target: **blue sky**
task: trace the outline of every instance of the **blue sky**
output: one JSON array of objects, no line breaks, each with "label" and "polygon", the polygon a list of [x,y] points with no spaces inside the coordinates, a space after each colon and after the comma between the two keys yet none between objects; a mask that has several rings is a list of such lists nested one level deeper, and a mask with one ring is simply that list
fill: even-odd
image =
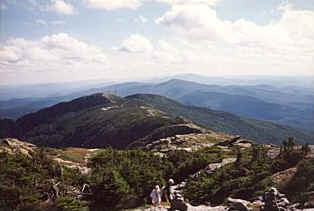
[{"label": "blue sky", "polygon": [[183,73],[195,73],[210,76],[239,75],[307,75],[314,76],[314,1],[310,0],[194,0],[8,0],[1,0],[0,60],[0,84],[57,82],[77,80],[99,79],[112,80],[134,80]]}]

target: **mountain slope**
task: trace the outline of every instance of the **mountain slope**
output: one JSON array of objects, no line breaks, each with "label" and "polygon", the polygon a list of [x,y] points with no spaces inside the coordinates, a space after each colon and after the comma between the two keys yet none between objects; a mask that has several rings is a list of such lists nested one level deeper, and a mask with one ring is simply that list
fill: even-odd
[{"label": "mountain slope", "polygon": [[8,119],[0,119],[0,138],[11,137],[17,137],[21,135],[22,134],[21,131],[20,127],[16,124],[14,120]]},{"label": "mountain slope", "polygon": [[110,105],[117,102],[123,100],[118,97],[113,95],[99,94],[94,94],[87,96],[83,97],[73,100],[70,102],[63,102],[39,111],[35,113],[28,114],[17,120],[17,124],[21,127],[23,131],[27,131],[41,124],[49,123],[53,121],[58,117],[67,113],[72,112],[76,112],[85,109],[93,107],[99,105]]},{"label": "mountain slope", "polygon": [[61,147],[85,147],[90,148],[111,146],[117,148],[125,148],[131,143],[137,140],[146,142],[145,137],[150,137],[149,141],[177,134],[200,133],[201,129],[197,126],[181,118],[176,118],[161,111],[146,105],[145,103],[140,103],[121,98],[113,95],[103,94],[96,94],[76,99],[72,101],[61,103],[56,105],[25,116],[16,121],[17,125],[22,129],[22,138],[40,146]]},{"label": "mountain slope", "polygon": [[269,120],[277,123],[290,125],[297,128],[301,128],[309,130],[313,130],[314,121],[311,110],[307,109],[302,110],[294,108],[290,106],[266,102],[254,97],[239,95],[232,95],[223,93],[211,92],[194,92],[181,97],[178,101],[183,103],[187,105],[191,105],[229,112],[238,115],[251,118],[263,120]]},{"label": "mountain slope", "polygon": [[25,116],[17,120],[15,126],[10,122],[10,128],[17,127],[22,135],[17,134],[11,137],[16,137],[24,139],[41,146],[62,147],[67,147],[71,146],[80,147],[103,147],[110,146],[118,148],[124,148],[136,141],[145,142],[150,142],[162,138],[180,134],[201,133],[202,129],[184,118],[186,118],[209,129],[216,131],[234,135],[240,135],[250,139],[266,143],[280,144],[283,140],[289,136],[294,136],[299,143],[313,143],[313,139],[308,135],[290,127],[283,126],[266,121],[257,120],[240,117],[226,112],[191,106],[187,106],[162,96],[146,94],[139,94],[130,96],[123,98],[113,95],[103,94],[95,94],[83,97],[68,102],[64,102]]},{"label": "mountain slope", "polygon": [[306,142],[313,143],[313,138],[309,135],[303,133],[293,128],[272,123],[273,122],[250,119],[237,116],[230,113],[192,106],[187,106],[161,96],[145,94],[138,94],[136,95],[128,96],[126,99],[138,100],[150,104],[156,108],[176,116],[183,116],[205,127],[213,130],[235,135],[241,135],[251,139],[266,143],[280,144],[286,137],[291,136],[295,137],[299,143],[304,143]]}]

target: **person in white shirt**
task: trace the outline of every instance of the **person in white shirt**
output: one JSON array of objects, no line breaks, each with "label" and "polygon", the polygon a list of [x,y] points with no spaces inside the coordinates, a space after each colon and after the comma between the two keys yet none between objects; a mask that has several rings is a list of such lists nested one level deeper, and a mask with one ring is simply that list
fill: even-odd
[{"label": "person in white shirt", "polygon": [[150,196],[152,200],[152,204],[155,206],[157,206],[157,204],[160,208],[161,204],[161,195],[162,195],[159,185],[156,185],[154,189],[152,191],[150,195]]}]

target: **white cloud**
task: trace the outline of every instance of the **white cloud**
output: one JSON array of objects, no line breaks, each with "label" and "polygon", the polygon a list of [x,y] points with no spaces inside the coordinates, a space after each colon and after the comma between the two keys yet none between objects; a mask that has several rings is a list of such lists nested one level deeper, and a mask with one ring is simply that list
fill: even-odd
[{"label": "white cloud", "polygon": [[[169,34],[177,39],[181,39],[181,43],[186,43],[183,45],[174,45],[182,51],[186,50],[185,55],[189,56],[192,65],[205,67],[210,65],[214,67],[224,68],[224,73],[232,73],[231,71],[245,72],[244,74],[250,73],[254,66],[254,73],[274,74],[278,73],[285,74],[289,74],[289,71],[297,73],[297,71],[309,74],[313,74],[314,44],[314,12],[305,10],[295,10],[290,6],[280,7],[282,14],[280,19],[265,25],[258,25],[251,21],[240,19],[233,22],[222,20],[216,15],[216,11],[208,5],[200,4],[195,4],[191,5],[175,5],[163,15],[156,19],[156,23],[166,26],[170,30]],[[198,58],[194,56],[192,55],[198,55]]]},{"label": "white cloud", "polygon": [[185,49],[179,49],[175,47],[169,42],[165,40],[158,40],[157,42],[153,43],[147,38],[144,35],[135,34],[122,41],[122,43],[120,47],[113,49],[123,52],[127,52],[134,55],[138,55],[142,60],[145,56],[145,60],[150,63],[155,65],[166,64],[183,64],[189,59],[187,55],[188,51]]},{"label": "white cloud", "polygon": [[[132,61],[141,60],[145,57],[145,61],[150,62],[161,70],[173,69],[173,71],[196,71],[199,73],[217,75],[225,74],[229,75],[240,74],[244,75],[249,74],[267,74],[271,75],[276,74],[313,74],[314,40],[312,25],[310,23],[314,16],[314,12],[308,11],[296,11],[291,8],[283,10],[283,14],[279,21],[274,21],[266,25],[258,25],[253,22],[244,19],[240,19],[233,22],[221,20],[217,16],[215,10],[209,6],[201,4],[202,5],[193,4],[195,5],[175,5],[161,17],[156,20],[157,23],[166,26],[170,30],[166,39],[153,42],[142,36],[136,39],[133,38],[123,41],[119,50],[130,52],[143,53],[136,58],[132,54]],[[147,50],[142,46],[143,40],[149,43]]]},{"label": "white cloud", "polygon": [[224,23],[223,21],[219,21],[217,18],[215,10],[214,10],[207,6],[202,4],[197,5],[174,5],[170,11],[168,11],[162,16],[156,19],[156,23],[166,25],[170,27],[173,27],[179,30],[183,30],[185,34],[193,35],[199,38],[203,38],[207,39],[209,38],[215,40],[223,27]]},{"label": "white cloud", "polygon": [[231,43],[256,42],[266,44],[272,43],[276,40],[280,42],[290,42],[297,39],[314,39],[314,25],[312,20],[314,19],[314,11],[298,11],[294,10],[289,7],[284,8],[280,7],[283,11],[282,17],[279,21],[271,23],[267,25],[258,25],[253,22],[242,19],[237,20],[233,22],[228,21],[224,21],[218,18],[215,10],[205,5],[201,4],[199,5],[176,5],[174,6],[162,16],[156,19],[156,23],[165,25],[173,28],[189,36],[199,39],[217,41],[223,41]]},{"label": "white cloud", "polygon": [[304,39],[302,38],[314,39],[314,11],[300,10],[294,10],[291,5],[289,5],[284,7],[280,7],[281,10],[283,10],[283,14],[278,24],[281,27],[294,39]]},{"label": "white cloud", "polygon": [[154,48],[150,40],[143,36],[138,34],[133,34],[122,42],[121,46],[118,48],[117,48],[118,50],[132,53],[136,53],[151,52]]},{"label": "white cloud", "polygon": [[148,21],[148,19],[143,16],[142,17],[140,14],[139,19],[142,23],[147,23]]},{"label": "white cloud", "polygon": [[213,6],[222,1],[223,0],[153,0],[157,2],[166,3],[172,5],[189,4],[187,5],[196,4],[204,4]]},{"label": "white cloud", "polygon": [[156,63],[157,64],[176,64],[183,65],[189,62],[190,58],[191,58],[190,51],[174,42],[170,43],[169,41],[164,40],[160,40],[155,44],[155,49],[152,53],[152,58]]},{"label": "white cloud", "polygon": [[38,19],[34,22],[37,24],[42,25],[47,25],[45,26],[50,25],[56,26],[60,25],[64,25],[66,22],[62,20],[57,20],[47,21],[42,19]]},{"label": "white cloud", "polygon": [[47,22],[46,21],[41,19],[37,19],[35,22],[38,24],[43,25],[47,25]]},{"label": "white cloud", "polygon": [[134,19],[134,22],[139,23],[147,23],[148,21],[149,20],[145,17],[141,15],[140,15]]},{"label": "white cloud", "polygon": [[130,9],[134,10],[138,8],[144,4],[145,3],[150,2],[154,2],[167,4],[172,5],[182,5],[201,4],[213,6],[220,2],[224,0],[83,0],[87,6],[91,8],[108,10],[125,9]]},{"label": "white cloud", "polygon": [[51,3],[53,4],[49,7],[49,10],[56,12],[61,14],[70,15],[74,14],[74,10],[73,6],[69,3],[64,2],[66,1],[60,0],[55,0]]},{"label": "white cloud", "polygon": [[[11,39],[4,44],[0,46],[0,70],[7,72],[33,71],[47,72],[52,71],[81,71],[82,69],[85,71],[91,68],[96,69],[102,68],[106,66],[108,62],[106,56],[101,49],[90,45],[84,42],[78,40],[64,33],[63,33],[53,35],[44,37],[38,41],[25,40],[21,38]],[[89,68],[84,70],[83,68]]]},{"label": "white cloud", "polygon": [[[270,75],[279,74],[309,74],[313,75],[314,57],[314,12],[307,10],[296,10],[291,6],[281,6],[277,12],[281,14],[277,19],[263,25],[259,25],[247,19],[240,19],[232,21],[227,21],[219,18],[213,5],[219,1],[207,1],[207,3],[196,1],[144,0],[126,1],[83,0],[94,3],[90,7],[108,10],[123,9],[137,9],[143,2],[156,1],[171,4],[171,8],[155,21],[163,27],[157,34],[151,34],[149,38],[139,34],[134,34],[121,41],[120,45],[115,50],[109,49],[102,49],[76,39],[67,34],[58,34],[45,37],[37,41],[18,39],[12,39],[5,43],[0,45],[0,72],[21,72],[46,71],[50,73],[59,71],[63,73],[71,71],[72,75],[67,76],[68,81],[73,76],[85,79],[92,77],[96,78],[100,75],[107,77],[124,77],[130,79],[136,77],[147,77],[167,73],[193,72],[208,75],[247,75],[266,74]],[[36,23],[52,25],[64,24],[62,20],[51,21],[38,19]],[[145,23],[147,17],[137,16],[136,21]],[[119,18],[127,23],[128,19]],[[144,25],[150,28],[150,23]],[[93,75],[88,78],[85,74]],[[12,75],[12,81],[16,80]],[[69,1],[74,5],[74,1]],[[61,77],[56,75],[55,78]]]},{"label": "white cloud", "polygon": [[86,5],[91,8],[108,10],[125,9],[137,9],[142,4],[141,0],[85,0]]},{"label": "white cloud", "polygon": [[[66,15],[71,15],[76,13],[76,11],[73,5],[76,4],[77,4],[78,0],[31,0],[25,0],[25,2],[26,4],[22,6],[32,11],[37,10],[41,11],[42,12],[53,12]],[[15,4],[17,3],[16,0],[8,0]],[[18,2],[19,4],[22,2]]]}]

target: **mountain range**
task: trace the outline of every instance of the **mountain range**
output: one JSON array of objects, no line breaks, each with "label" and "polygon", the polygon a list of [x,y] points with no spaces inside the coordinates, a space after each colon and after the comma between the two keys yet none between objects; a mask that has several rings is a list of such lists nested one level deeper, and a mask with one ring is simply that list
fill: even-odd
[{"label": "mountain range", "polygon": [[250,118],[273,121],[273,122],[298,128],[304,130],[313,131],[314,119],[313,115],[314,109],[314,94],[310,91],[302,91],[296,88],[287,89],[281,89],[267,85],[243,86],[224,86],[200,84],[194,82],[175,79],[157,84],[133,83],[127,83],[108,86],[102,88],[89,90],[83,93],[87,94],[93,92],[110,92],[115,93],[121,96],[125,96],[139,93],[154,94],[168,97],[184,104],[230,112],[234,114]]},{"label": "mountain range", "polygon": [[[232,113],[243,117],[271,121],[283,125],[288,125],[299,129],[306,133],[314,131],[314,119],[313,115],[314,109],[314,95],[312,90],[307,87],[285,86],[281,87],[264,84],[252,85],[212,85],[204,84],[178,79],[173,79],[159,83],[130,82],[111,85],[106,84],[97,88],[82,88],[71,93],[66,92],[62,95],[53,96],[42,98],[21,98],[4,101],[0,104],[0,118],[11,118],[16,119],[24,115],[55,104],[60,102],[72,100],[79,97],[99,92],[113,93],[122,96],[134,95],[139,93],[146,94],[154,94],[164,96],[182,103],[188,105],[208,108],[214,110],[218,110]],[[187,79],[191,79],[192,76],[187,75]]]},{"label": "mountain range", "polygon": [[148,143],[161,138],[179,134],[200,133],[206,129],[229,134],[242,136],[265,143],[279,144],[289,136],[294,136],[299,143],[313,143],[312,137],[293,128],[265,121],[243,118],[227,112],[213,110],[206,108],[185,105],[165,97],[149,94],[139,94],[128,96],[123,98],[110,94],[99,93],[78,98],[71,101],[60,103],[23,116],[15,121],[11,120],[1,120],[0,125],[1,131],[8,131],[1,136],[4,137],[14,137],[29,141],[39,146],[62,147],[85,147],[90,148],[111,146],[117,148],[124,148],[130,146],[133,142]]}]

